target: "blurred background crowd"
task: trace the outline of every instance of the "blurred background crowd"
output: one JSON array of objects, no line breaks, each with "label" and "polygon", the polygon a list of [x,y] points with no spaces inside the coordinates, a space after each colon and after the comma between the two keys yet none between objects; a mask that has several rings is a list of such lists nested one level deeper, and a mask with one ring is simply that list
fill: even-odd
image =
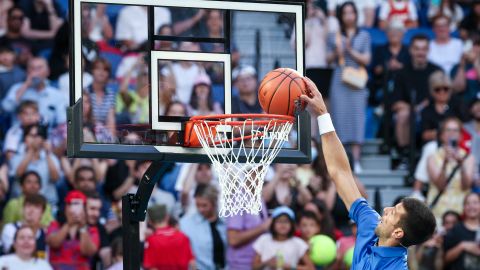
[{"label": "blurred background crowd", "polygon": [[[432,208],[438,221],[438,230],[430,241],[409,249],[409,269],[480,270],[480,2],[475,0],[306,0],[305,53],[306,73],[317,83],[328,103],[339,137],[348,148],[353,172],[362,174],[362,147],[367,139],[378,138],[385,143],[387,153],[395,159],[392,169],[411,171],[406,185],[413,196],[425,201]],[[151,161],[73,159],[66,156],[66,109],[70,104],[68,0],[0,0],[0,141],[2,148],[0,161],[1,269],[122,269],[121,196],[135,191]],[[349,269],[357,230],[330,180],[315,125],[312,129],[312,164],[276,164],[271,167],[262,192],[264,206],[260,215],[244,215],[223,219],[218,217],[219,189],[217,177],[210,164],[164,163],[166,169],[150,198],[147,219],[141,229],[143,268],[151,269]],[[135,125],[149,130],[149,99],[147,11],[146,7],[96,4],[82,6],[82,61],[84,142],[145,144],[145,136],[121,127]],[[159,61],[159,117],[217,114],[224,112],[224,76],[221,62]],[[262,113],[257,97],[257,88],[262,74],[257,66],[244,63],[241,50],[234,44],[228,49],[222,44],[162,41],[154,42],[155,49],[200,52],[223,52],[227,49],[232,53],[233,113]],[[157,35],[223,38],[224,15],[223,11],[155,7],[154,31]],[[368,83],[364,89],[353,89],[342,80],[342,70],[346,67],[368,70]],[[295,26],[288,14],[280,14],[275,26],[283,30],[282,39],[295,47]],[[368,196],[361,180],[357,179],[364,196]]]}]

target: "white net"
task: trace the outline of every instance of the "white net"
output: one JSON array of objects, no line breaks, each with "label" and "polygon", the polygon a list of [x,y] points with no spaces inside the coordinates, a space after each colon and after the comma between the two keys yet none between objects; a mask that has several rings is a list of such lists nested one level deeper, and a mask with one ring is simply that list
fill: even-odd
[{"label": "white net", "polygon": [[270,165],[288,139],[294,120],[264,119],[247,119],[239,121],[231,121],[227,119],[204,120],[196,121],[193,127],[200,143],[212,162],[213,166],[219,177],[221,196],[219,215],[225,217],[246,213],[258,214],[262,208],[261,195],[264,178]]}]

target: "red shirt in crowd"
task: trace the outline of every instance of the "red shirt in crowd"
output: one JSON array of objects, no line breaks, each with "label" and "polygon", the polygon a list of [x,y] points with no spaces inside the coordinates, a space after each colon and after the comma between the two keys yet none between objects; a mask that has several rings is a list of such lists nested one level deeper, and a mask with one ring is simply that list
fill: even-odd
[{"label": "red shirt in crowd", "polygon": [[144,261],[144,268],[154,268],[158,270],[183,270],[188,269],[189,262],[193,260],[194,258],[188,237],[178,230],[172,227],[158,228],[153,234],[148,237],[145,242]]},{"label": "red shirt in crowd", "polygon": [[[80,238],[78,234],[74,240],[68,236],[67,237],[60,248],[56,249],[50,247],[49,254],[49,261],[53,268],[56,270],[72,269],[79,270],[90,270],[90,257],[82,256],[80,250]],[[100,238],[98,229],[95,227],[89,226],[88,229],[89,234],[93,241],[98,248],[100,245]],[[62,225],[56,221],[53,221],[48,228],[47,232],[47,236],[60,230]]]}]

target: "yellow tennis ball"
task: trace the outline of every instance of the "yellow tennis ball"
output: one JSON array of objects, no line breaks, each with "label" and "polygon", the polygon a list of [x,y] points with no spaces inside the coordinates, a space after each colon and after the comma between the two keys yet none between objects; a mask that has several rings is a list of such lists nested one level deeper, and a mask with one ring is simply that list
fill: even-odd
[{"label": "yellow tennis ball", "polygon": [[335,260],[336,256],[336,245],[334,240],[329,237],[325,235],[316,235],[310,239],[310,257],[312,261],[315,265],[322,266],[327,265],[331,263]]}]

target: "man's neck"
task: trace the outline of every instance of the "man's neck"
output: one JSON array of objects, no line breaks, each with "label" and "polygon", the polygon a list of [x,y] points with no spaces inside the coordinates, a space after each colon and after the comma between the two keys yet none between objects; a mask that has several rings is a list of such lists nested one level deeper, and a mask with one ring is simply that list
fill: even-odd
[{"label": "man's neck", "polygon": [[379,237],[379,239],[377,245],[377,246],[382,247],[398,247],[402,246],[398,243],[398,241],[388,238],[389,239],[383,239]]},{"label": "man's neck", "polygon": [[435,44],[436,43],[441,45],[449,43],[450,39],[451,38],[447,37],[445,38],[438,38],[435,40]]},{"label": "man's neck", "polygon": [[157,223],[153,225],[155,229],[160,229],[168,227],[168,222],[164,221],[166,222]]}]

